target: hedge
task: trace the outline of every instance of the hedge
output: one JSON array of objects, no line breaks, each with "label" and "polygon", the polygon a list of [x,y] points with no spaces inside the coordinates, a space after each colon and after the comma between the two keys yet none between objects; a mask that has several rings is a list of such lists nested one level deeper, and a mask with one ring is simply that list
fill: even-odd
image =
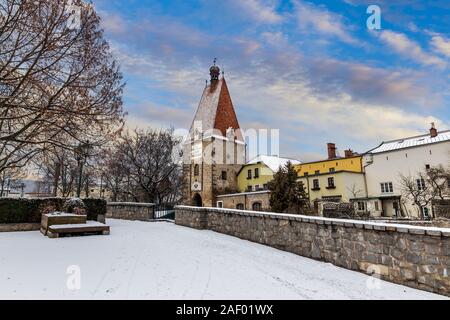
[{"label": "hedge", "polygon": [[[40,223],[42,214],[48,211],[63,211],[64,202],[68,199],[60,198],[36,198],[32,199],[20,198],[0,198],[0,224],[11,223]],[[83,200],[87,209],[88,220],[97,220],[98,215],[106,215],[106,201],[102,199],[94,199],[88,198]]]}]

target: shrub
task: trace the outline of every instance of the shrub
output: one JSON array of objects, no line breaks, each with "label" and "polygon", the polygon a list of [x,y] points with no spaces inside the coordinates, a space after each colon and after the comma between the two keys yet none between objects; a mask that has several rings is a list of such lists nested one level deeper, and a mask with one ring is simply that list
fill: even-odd
[{"label": "shrub", "polygon": [[67,200],[66,200],[64,204],[63,211],[69,213],[74,213],[80,215],[85,215],[86,213],[86,206],[84,202],[84,201],[79,198],[72,198]]},{"label": "shrub", "polygon": [[99,214],[100,215],[106,215],[107,207],[107,201],[103,199],[85,198],[87,199],[83,199],[83,201],[86,207],[87,213],[87,219],[90,220],[97,220]]},{"label": "shrub", "polygon": [[[9,223],[40,223],[42,214],[48,213],[54,211],[63,211],[64,204],[67,199],[61,198],[37,198],[33,199],[19,198],[0,198],[0,224]],[[87,215],[88,220],[97,220],[98,215],[106,215],[106,201],[101,199],[84,199],[83,201],[86,207]]]}]

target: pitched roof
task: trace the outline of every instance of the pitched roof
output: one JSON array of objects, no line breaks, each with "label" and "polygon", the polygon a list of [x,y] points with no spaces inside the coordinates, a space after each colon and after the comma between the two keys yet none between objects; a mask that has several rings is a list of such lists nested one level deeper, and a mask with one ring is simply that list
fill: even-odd
[{"label": "pitched roof", "polygon": [[[214,81],[205,87],[193,121],[190,129],[190,133],[193,133],[195,123],[201,123],[202,128],[202,132],[213,129],[219,130],[223,136],[226,136],[227,129],[231,128],[235,130],[240,128],[228,88],[225,80],[223,77],[221,80]],[[242,139],[240,133],[237,137]]]},{"label": "pitched roof", "polygon": [[437,133],[439,134],[435,137],[432,137],[428,134],[389,141],[384,142],[379,146],[367,152],[372,154],[398,150],[401,149],[421,146],[436,143],[447,141],[450,141],[450,130],[442,131]]},{"label": "pitched roof", "polygon": [[290,161],[293,165],[300,164],[301,164],[301,162],[297,160],[285,158],[281,158],[277,156],[260,155],[246,163],[249,164],[256,164],[260,162],[265,164],[267,166],[275,173],[278,171],[280,166],[284,166]]}]

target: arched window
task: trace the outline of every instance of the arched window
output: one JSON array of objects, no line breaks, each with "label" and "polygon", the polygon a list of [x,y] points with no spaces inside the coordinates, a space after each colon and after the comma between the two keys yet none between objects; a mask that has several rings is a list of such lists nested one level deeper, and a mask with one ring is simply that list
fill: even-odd
[{"label": "arched window", "polygon": [[240,210],[244,210],[244,204],[242,203],[240,203],[236,205],[236,209]]},{"label": "arched window", "polygon": [[260,211],[262,210],[262,206],[261,202],[254,202],[252,205],[253,212],[254,211]]},{"label": "arched window", "polygon": [[194,176],[198,176],[199,174],[199,165],[197,164],[195,164],[194,169]]}]

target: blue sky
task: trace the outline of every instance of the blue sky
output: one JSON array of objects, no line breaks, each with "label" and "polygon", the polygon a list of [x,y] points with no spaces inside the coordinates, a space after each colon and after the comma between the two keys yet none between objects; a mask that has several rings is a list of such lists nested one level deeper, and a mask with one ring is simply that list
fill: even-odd
[{"label": "blue sky", "polygon": [[[382,141],[426,132],[432,121],[436,122],[438,129],[450,129],[450,2],[446,0],[438,1],[378,1],[352,0],[338,1],[266,0],[190,1],[128,0],[93,0],[102,20],[103,27],[114,54],[121,66],[127,86],[125,92],[125,108],[129,113],[127,121],[129,127],[162,127],[189,128],[208,75],[208,69],[215,57],[224,70],[235,108],[242,128],[280,129],[280,154],[306,161],[326,157],[326,142],[335,142],[341,152],[349,147],[361,153],[376,146]],[[381,7],[381,30],[369,30],[366,25],[367,8],[371,3]]]}]

